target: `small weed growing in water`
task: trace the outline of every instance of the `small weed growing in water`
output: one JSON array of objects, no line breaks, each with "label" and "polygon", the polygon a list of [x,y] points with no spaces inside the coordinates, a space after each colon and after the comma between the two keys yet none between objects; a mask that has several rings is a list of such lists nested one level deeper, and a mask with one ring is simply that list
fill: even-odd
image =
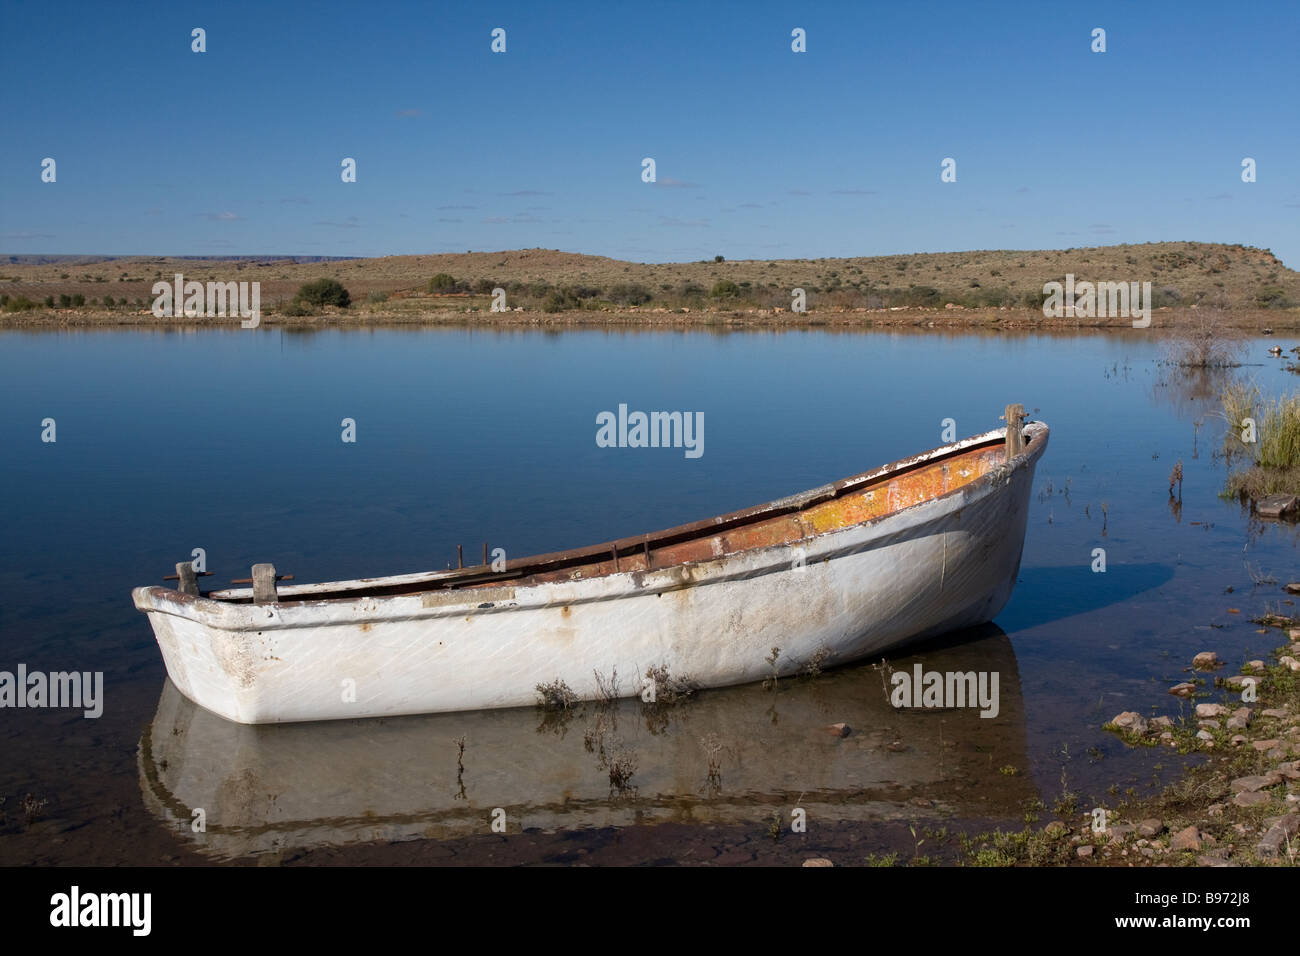
[{"label": "small weed growing in water", "polygon": [[771,676],[763,681],[762,685],[764,690],[775,690],[778,681],[776,664],[780,656],[780,648],[773,645],[770,655],[765,660],[769,665],[772,671]]},{"label": "small weed growing in water", "polygon": [[539,697],[538,706],[548,710],[566,710],[578,701],[578,697],[563,680],[558,679],[546,684],[538,683],[535,688]]},{"label": "small weed growing in water", "polygon": [[29,825],[43,818],[45,809],[48,803],[47,799],[43,798],[37,799],[31,793],[27,793],[24,798],[21,805],[25,820]]},{"label": "small weed growing in water", "polygon": [[768,829],[768,833],[774,842],[779,840],[784,831],[784,823],[782,813],[778,810],[774,810]]}]

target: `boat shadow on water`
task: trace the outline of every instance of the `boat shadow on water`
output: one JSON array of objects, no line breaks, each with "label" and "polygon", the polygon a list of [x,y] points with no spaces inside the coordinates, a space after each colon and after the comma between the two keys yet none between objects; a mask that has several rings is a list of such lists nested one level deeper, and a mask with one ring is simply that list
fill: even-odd
[{"label": "boat shadow on water", "polygon": [[[247,725],[227,721],[191,703],[167,680],[153,722],[144,729],[137,754],[143,801],[156,819],[206,854],[227,860],[287,849],[458,837],[492,832],[494,810],[503,810],[506,833],[536,828],[548,831],[666,822],[769,824],[778,814],[788,827],[797,806],[811,825],[821,822],[1016,817],[1036,794],[1028,777],[1024,705],[1011,641],[997,625],[984,625],[917,646],[884,662],[855,664],[821,674],[783,678],[769,689],[757,684],[700,692],[680,703],[645,703],[636,698],[576,704],[565,712],[526,708],[299,724]],[[973,699],[960,706],[924,694],[893,704],[933,674],[969,674],[995,692],[996,715]]]},{"label": "boat shadow on water", "polygon": [[1015,597],[998,617],[999,622],[1014,633],[1120,604],[1164,586],[1174,578],[1174,565],[1155,563],[1112,565],[1108,573],[1094,573],[1086,562],[1075,565],[1022,568],[1017,579]]}]

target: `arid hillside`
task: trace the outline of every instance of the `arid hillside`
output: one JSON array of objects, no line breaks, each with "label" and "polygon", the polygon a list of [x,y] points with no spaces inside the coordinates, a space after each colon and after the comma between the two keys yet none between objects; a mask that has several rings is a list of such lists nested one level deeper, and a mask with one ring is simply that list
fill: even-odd
[{"label": "arid hillside", "polygon": [[263,313],[295,313],[289,306],[304,283],[325,278],[337,279],[350,293],[349,310],[323,309],[334,321],[445,321],[448,313],[487,315],[492,288],[505,288],[511,312],[562,314],[589,312],[781,314],[790,310],[793,288],[805,290],[809,314],[872,311],[943,311],[945,322],[962,321],[964,312],[1012,312],[1032,315],[1041,305],[1043,284],[1073,274],[1077,280],[1151,283],[1153,308],[1171,310],[1213,306],[1249,324],[1295,325],[1300,304],[1300,274],[1285,267],[1270,251],[1237,245],[1174,242],[1043,251],[980,251],[834,259],[754,260],[648,264],[542,249],[438,255],[301,261],[292,258],[44,257],[9,256],[0,261],[1,321],[17,324],[136,321],[152,302],[152,284],[181,274],[196,281],[260,281]]}]

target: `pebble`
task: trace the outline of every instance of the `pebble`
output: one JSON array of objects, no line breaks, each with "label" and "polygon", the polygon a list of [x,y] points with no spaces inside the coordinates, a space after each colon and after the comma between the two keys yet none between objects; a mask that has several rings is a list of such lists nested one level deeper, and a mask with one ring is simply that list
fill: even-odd
[{"label": "pebble", "polygon": [[841,738],[847,738],[852,732],[850,726],[846,723],[841,722],[830,725],[825,728],[828,733]]},{"label": "pebble", "polygon": [[1214,718],[1229,713],[1225,706],[1215,703],[1201,703],[1196,705],[1195,711],[1198,718]]},{"label": "pebble", "polygon": [[802,864],[803,867],[833,867],[834,865],[832,861],[826,858],[810,858],[805,860]]},{"label": "pebble", "polygon": [[1215,720],[1200,720],[1198,723],[1198,727],[1205,729],[1221,729],[1220,722]]},{"label": "pebble", "polygon": [[1288,712],[1285,708],[1269,708],[1261,711],[1261,715],[1265,717],[1280,719],[1285,718]]},{"label": "pebble", "polygon": [[1174,726],[1171,718],[1163,715],[1151,719],[1149,722],[1150,726],[1154,728],[1171,728]]},{"label": "pebble", "polygon": [[1281,742],[1277,739],[1269,739],[1265,740],[1257,740],[1252,742],[1252,747],[1256,750],[1262,752],[1269,751],[1277,748]]},{"label": "pebble", "polygon": [[1235,747],[1240,746],[1248,742],[1249,739],[1245,736],[1240,734],[1235,734],[1230,739],[1230,744]]},{"label": "pebble", "polygon": [[1196,685],[1188,682],[1183,682],[1174,686],[1169,689],[1169,693],[1181,697],[1190,697],[1196,692]]},{"label": "pebble", "polygon": [[1228,719],[1226,723],[1226,729],[1230,731],[1235,730],[1243,730],[1247,728],[1249,723],[1247,719],[1234,716]]},{"label": "pebble", "polygon": [[1225,679],[1225,685],[1231,689],[1236,691],[1240,691],[1246,686],[1248,682],[1252,684],[1256,683],[1256,678],[1239,675],[1235,675]]},{"label": "pebble", "polygon": [[1094,847],[1090,845],[1083,845],[1076,848],[1076,853],[1079,858],[1088,858],[1093,855]]},{"label": "pebble", "polygon": [[1257,671],[1261,671],[1265,670],[1265,663],[1261,660],[1254,660],[1247,662],[1246,666],[1251,669]]},{"label": "pebble", "polygon": [[1293,671],[1300,671],[1300,661],[1290,655],[1286,655],[1279,658],[1279,663]]}]

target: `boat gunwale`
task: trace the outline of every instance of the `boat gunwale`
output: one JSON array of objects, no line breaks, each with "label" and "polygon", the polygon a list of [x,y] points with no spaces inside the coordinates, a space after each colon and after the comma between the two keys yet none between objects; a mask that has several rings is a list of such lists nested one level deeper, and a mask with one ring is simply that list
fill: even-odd
[{"label": "boat gunwale", "polygon": [[[507,563],[505,571],[493,572],[485,565],[442,571],[285,586],[280,588],[278,605],[301,606],[418,596],[427,593],[464,591],[466,605],[480,599],[474,588],[484,585],[527,587],[565,582],[528,582],[537,574],[590,563],[627,550],[629,554],[710,536],[761,521],[796,513],[859,490],[861,486],[970,452],[1005,443],[1006,429],[996,429],[900,459],[867,471],[762,504],[657,531],[576,548],[520,558]],[[961,493],[992,479],[998,472],[1021,466],[1022,460],[1037,456],[1051,432],[1045,422],[1024,421],[1022,428],[1031,433],[1022,451],[1012,459],[965,484],[898,509],[846,526],[809,535],[802,540],[820,538],[889,519],[918,507]],[[192,596],[169,588],[154,586],[135,590],[180,605],[206,603],[232,609],[255,606],[251,588],[223,589]],[[699,563],[686,561],[655,568],[601,573],[580,580],[597,580],[622,573],[655,573]],[[747,549],[727,555],[763,551],[770,547],[790,548],[793,542]],[[176,613],[156,606],[142,607],[138,599],[136,605],[147,612]],[[378,594],[390,588],[402,589]]]}]

